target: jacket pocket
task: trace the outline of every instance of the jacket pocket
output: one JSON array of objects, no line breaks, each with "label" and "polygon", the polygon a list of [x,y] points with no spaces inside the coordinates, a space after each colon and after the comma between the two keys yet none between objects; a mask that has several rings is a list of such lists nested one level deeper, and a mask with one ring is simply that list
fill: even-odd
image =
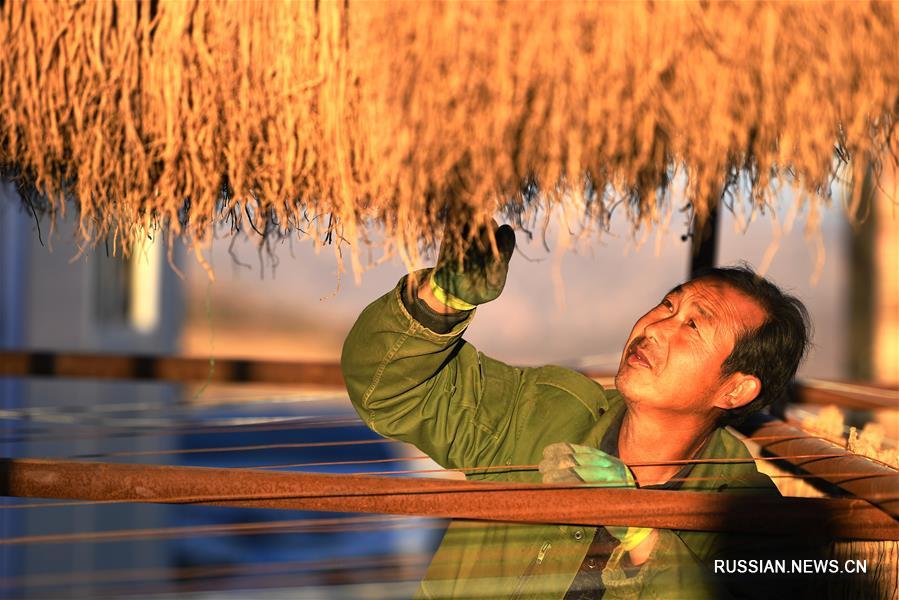
[{"label": "jacket pocket", "polygon": [[521,597],[525,586],[534,575],[536,571],[545,559],[547,553],[552,545],[549,541],[545,541],[541,546],[536,556],[530,562],[524,572],[519,579],[515,589],[511,597],[512,600],[517,600]]}]

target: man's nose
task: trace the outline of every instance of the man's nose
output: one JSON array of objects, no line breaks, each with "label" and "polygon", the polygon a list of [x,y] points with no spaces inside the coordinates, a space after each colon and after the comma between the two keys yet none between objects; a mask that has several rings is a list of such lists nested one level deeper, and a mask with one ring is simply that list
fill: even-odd
[{"label": "man's nose", "polygon": [[647,339],[657,343],[665,338],[670,328],[671,318],[667,316],[666,318],[653,320],[646,324],[644,328],[644,335]]}]

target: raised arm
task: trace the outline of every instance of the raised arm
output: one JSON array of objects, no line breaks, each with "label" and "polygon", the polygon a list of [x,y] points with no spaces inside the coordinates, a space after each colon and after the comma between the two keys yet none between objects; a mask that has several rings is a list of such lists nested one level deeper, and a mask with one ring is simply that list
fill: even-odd
[{"label": "raised arm", "polygon": [[505,246],[506,251],[492,258],[498,262],[501,276],[497,276],[497,263],[481,256],[480,269],[467,260],[473,252],[467,253],[465,264],[455,265],[443,252],[433,273],[427,270],[402,278],[395,289],[369,305],[362,313],[345,341],[341,362],[349,395],[358,413],[371,428],[380,434],[414,444],[440,464],[449,468],[491,465],[495,456],[514,441],[509,429],[515,415],[522,371],[485,356],[461,338],[474,314],[473,306],[497,297],[502,288],[511,248]]}]

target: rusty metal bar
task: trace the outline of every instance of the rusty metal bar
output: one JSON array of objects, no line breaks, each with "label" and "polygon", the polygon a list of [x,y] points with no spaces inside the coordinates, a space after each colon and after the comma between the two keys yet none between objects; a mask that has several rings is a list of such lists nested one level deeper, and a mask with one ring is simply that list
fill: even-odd
[{"label": "rusty metal bar", "polygon": [[213,368],[209,359],[180,357],[75,353],[0,351],[0,376],[40,376],[106,379],[129,379],[141,381],[199,382],[208,380],[217,383],[261,383],[331,387],[342,387],[344,383],[339,364],[320,362],[300,362],[230,359],[216,359]]},{"label": "rusty metal bar", "polygon": [[0,461],[0,492],[8,496],[107,501],[198,504],[304,510],[394,514],[501,521],[587,525],[631,525],[670,529],[818,535],[833,538],[899,540],[899,523],[864,500],[850,499],[781,498],[736,494],[671,491],[582,488],[381,477],[274,472],[239,469],[222,469],[21,459]]},{"label": "rusty metal bar", "polygon": [[[811,435],[804,431],[776,419],[760,415],[739,426],[738,430],[760,446],[763,453],[769,456],[778,457],[785,462],[876,506],[895,519],[899,519],[899,471],[851,452],[833,443]],[[810,455],[819,455],[815,458],[797,458]]]}]

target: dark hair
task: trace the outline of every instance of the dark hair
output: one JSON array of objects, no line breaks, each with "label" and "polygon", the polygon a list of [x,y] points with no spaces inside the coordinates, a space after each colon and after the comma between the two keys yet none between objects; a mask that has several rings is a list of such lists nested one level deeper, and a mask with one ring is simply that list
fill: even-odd
[{"label": "dark hair", "polygon": [[807,309],[799,299],[786,293],[774,284],[756,273],[747,264],[729,267],[708,269],[700,272],[693,280],[710,280],[727,285],[758,303],[766,314],[765,321],[757,328],[745,331],[738,335],[730,354],[723,363],[721,369],[722,378],[738,372],[757,377],[761,383],[759,395],[751,402],[739,408],[724,411],[720,420],[723,425],[738,423],[748,415],[772,404],[785,394],[810,344],[811,326]]}]

